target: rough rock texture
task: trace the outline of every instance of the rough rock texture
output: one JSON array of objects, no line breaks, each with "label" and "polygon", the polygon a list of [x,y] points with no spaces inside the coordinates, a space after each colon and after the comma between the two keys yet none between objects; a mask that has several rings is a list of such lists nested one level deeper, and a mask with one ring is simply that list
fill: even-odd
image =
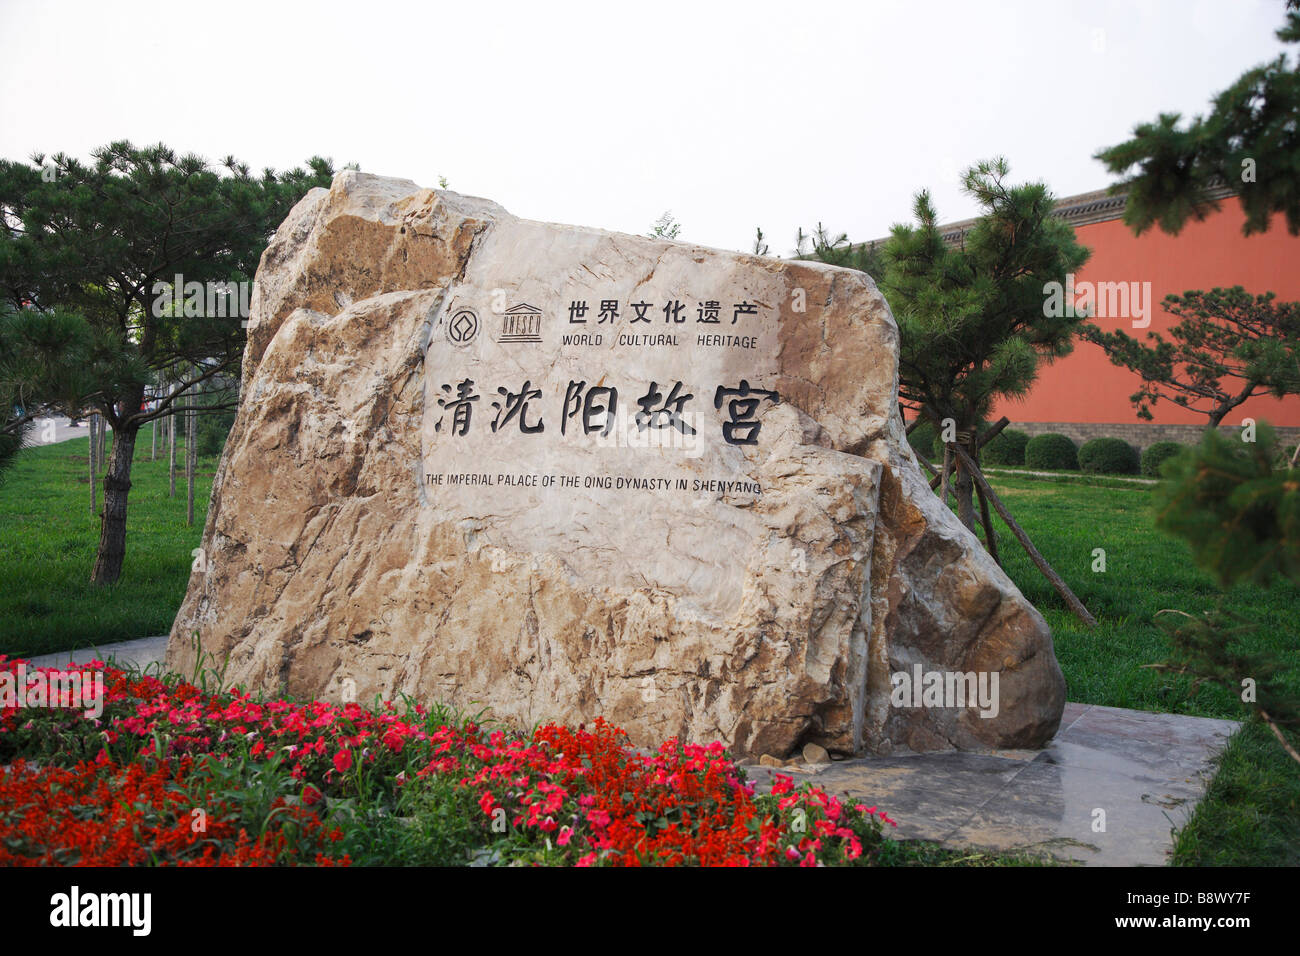
[{"label": "rough rock texture", "polygon": [[[863,273],[515,218],[488,201],[348,171],[300,201],[264,253],[253,293],[241,406],[218,471],[204,534],[207,570],[195,571],[171,634],[167,665],[184,673],[228,659],[227,676],[246,687],[331,698],[407,694],[495,714],[523,726],[551,719],[577,724],[603,714],[647,746],[670,736],[727,742],[743,754],[791,754],[810,742],[838,752],[1039,746],[1058,728],[1065,688],[1044,620],[928,488],[906,443],[897,405],[897,330],[884,299]],[[976,706],[892,706],[891,674],[923,671],[998,673],[998,715],[984,718]],[[618,389],[614,421],[581,414],[593,385]],[[732,418],[760,423],[753,444],[730,443],[723,428]],[[742,383],[775,393],[732,416],[734,392]],[[469,422],[455,419],[457,386],[472,381]],[[604,300],[618,300],[620,316],[597,320]],[[703,322],[709,302],[719,303],[719,323]]]}]

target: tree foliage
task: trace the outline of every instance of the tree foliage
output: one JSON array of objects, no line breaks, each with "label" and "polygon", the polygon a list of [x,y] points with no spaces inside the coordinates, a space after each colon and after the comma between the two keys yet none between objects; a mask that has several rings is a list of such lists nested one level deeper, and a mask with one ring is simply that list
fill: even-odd
[{"label": "tree foliage", "polygon": [[1208,416],[1208,426],[1217,427],[1227,415],[1254,395],[1267,392],[1279,397],[1300,394],[1300,303],[1275,303],[1275,293],[1268,292],[1255,296],[1240,286],[1166,296],[1165,309],[1181,320],[1168,331],[1169,339],[1156,332],[1147,332],[1146,343],[1121,331],[1105,332],[1090,323],[1083,328],[1086,337],[1106,351],[1113,364],[1124,366],[1141,376],[1141,388],[1130,397],[1141,419],[1152,420],[1152,407],[1162,399]]},{"label": "tree foliage", "polygon": [[[1252,68],[1214,98],[1211,112],[1183,125],[1179,113],[1161,113],[1155,121],[1137,125],[1132,139],[1095,154],[1114,174],[1126,176],[1115,188],[1127,190],[1125,221],[1139,233],[1154,225],[1168,233],[1177,235],[1189,218],[1199,221],[1220,207],[1217,201],[1206,202],[1207,192],[1225,183],[1236,191],[1246,219],[1243,229],[1247,235],[1267,230],[1272,214],[1284,214],[1290,234],[1300,234],[1300,75],[1300,63],[1284,53],[1274,61]],[[1277,31],[1278,38],[1288,43],[1300,42],[1300,0],[1288,0],[1285,25]]]},{"label": "tree foliage", "polygon": [[1024,396],[1036,378],[1040,365],[1070,353],[1083,317],[1045,315],[1044,287],[1081,268],[1089,255],[1066,222],[1053,216],[1054,199],[1041,182],[1011,186],[1006,160],[979,163],[964,174],[963,186],[981,205],[983,213],[959,245],[946,244],[928,193],[923,191],[914,200],[915,226],[896,225],[882,252],[884,270],[879,282],[900,327],[900,398],[912,407],[926,406],[943,418],[952,418],[960,431],[972,431],[1000,398]]},{"label": "tree foliage", "polygon": [[[206,290],[233,288],[251,280],[270,235],[309,187],[329,185],[334,172],[330,161],[316,157],[305,167],[278,174],[269,168],[257,174],[230,156],[214,166],[196,155],[181,155],[161,144],[140,149],[122,140],[95,151],[89,164],[63,154],[34,156],[32,164],[0,160],[0,294],[17,314],[5,323],[5,349],[0,365],[16,371],[10,386],[55,410],[74,415],[93,409],[101,413],[114,431],[113,456],[106,477],[100,547],[93,578],[101,584],[117,579],[124,549],[126,503],[134,438],[144,423],[172,413],[193,394],[219,382],[235,382],[244,340],[241,314]],[[233,408],[237,397],[231,391],[221,405]],[[49,347],[61,335],[70,349]]]},{"label": "tree foliage", "polygon": [[1275,432],[1265,423],[1260,423],[1253,442],[1207,430],[1199,447],[1187,455],[1175,457],[1166,468],[1167,480],[1156,490],[1157,527],[1188,541],[1197,564],[1213,574],[1224,588],[1243,581],[1266,585],[1278,578],[1300,582],[1300,469],[1276,466]]},{"label": "tree foliage", "polygon": [[[1167,479],[1156,489],[1156,526],[1186,541],[1197,564],[1211,573],[1224,589],[1248,582],[1269,586],[1282,582],[1300,586],[1300,470],[1293,461],[1280,465],[1272,429],[1262,422],[1252,443],[1208,429],[1199,446],[1173,458],[1163,467]],[[1214,608],[1197,616],[1181,611],[1163,611],[1158,619],[1169,636],[1175,655],[1172,667],[1233,689],[1263,719],[1289,754],[1299,762],[1300,756],[1283,731],[1300,731],[1300,700],[1288,688],[1281,672],[1294,665],[1294,654],[1282,658],[1250,651],[1245,641],[1256,625],[1223,609],[1221,600]]]},{"label": "tree foliage", "polygon": [[883,245],[876,243],[851,243],[846,233],[833,234],[820,222],[809,234],[799,229],[796,235],[795,257],[806,259],[814,259],[830,264],[863,271],[879,281],[884,271]]},{"label": "tree foliage", "polygon": [[647,233],[647,237],[671,240],[676,240],[680,232],[681,226],[675,219],[670,211],[665,211],[652,225],[651,230]]}]

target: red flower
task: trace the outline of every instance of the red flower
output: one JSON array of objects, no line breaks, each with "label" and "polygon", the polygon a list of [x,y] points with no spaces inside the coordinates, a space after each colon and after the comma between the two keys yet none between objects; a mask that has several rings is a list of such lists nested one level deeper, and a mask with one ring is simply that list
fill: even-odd
[{"label": "red flower", "polygon": [[351,767],[353,762],[350,750],[345,748],[338,751],[333,758],[333,764],[335,769],[340,773],[344,773]]}]

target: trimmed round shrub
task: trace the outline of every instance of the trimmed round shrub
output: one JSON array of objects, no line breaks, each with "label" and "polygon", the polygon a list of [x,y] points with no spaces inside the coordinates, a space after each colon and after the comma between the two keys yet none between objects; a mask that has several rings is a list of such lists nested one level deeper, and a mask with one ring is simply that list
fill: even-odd
[{"label": "trimmed round shrub", "polygon": [[1101,474],[1136,474],[1139,469],[1139,459],[1136,450],[1124,440],[1111,437],[1100,437],[1088,441],[1079,449],[1078,460],[1080,469],[1086,473]]},{"label": "trimmed round shrub", "polygon": [[1021,466],[1025,464],[1026,447],[1030,439],[1027,433],[1019,430],[1005,429],[986,444],[981,452],[981,462],[987,464]]},{"label": "trimmed round shrub", "polygon": [[1167,460],[1182,452],[1186,446],[1176,441],[1159,441],[1150,445],[1141,454],[1141,473],[1145,476],[1156,478],[1160,477],[1160,467]]},{"label": "trimmed round shrub", "polygon": [[1073,441],[1065,435],[1057,433],[1046,433],[1029,439],[1025,448],[1025,466],[1047,470],[1064,470],[1075,471],[1079,469],[1077,450]]}]

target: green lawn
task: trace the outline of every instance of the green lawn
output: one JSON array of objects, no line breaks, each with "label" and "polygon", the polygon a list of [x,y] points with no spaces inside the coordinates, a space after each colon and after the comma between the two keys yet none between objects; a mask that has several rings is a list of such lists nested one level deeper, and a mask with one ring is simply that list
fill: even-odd
[{"label": "green lawn", "polygon": [[[1037,545],[1101,623],[1088,630],[1073,617],[1004,527],[998,540],[1008,572],[1050,622],[1071,701],[1212,717],[1241,718],[1242,708],[1229,691],[1208,685],[1193,690],[1191,680],[1144,666],[1165,660],[1169,647],[1152,617],[1164,607],[1196,612],[1209,607],[1218,593],[1208,576],[1193,567],[1185,545],[1152,530],[1149,488],[1098,479],[1056,481],[998,474],[992,482]],[[215,460],[200,460],[195,527],[186,527],[183,475],[175,499],[168,499],[166,459],[149,462],[147,437],[137,455],[128,518],[128,545],[123,577],[116,586],[96,590],[88,584],[99,524],[89,513],[85,439],[25,451],[0,488],[0,654],[35,654],[167,632],[187,584],[192,549],[198,546]],[[1183,864],[1300,864],[1300,773],[1265,729],[1251,725],[1227,747],[1216,780],[1190,823],[1178,834],[1175,862]],[[1254,648],[1282,651],[1291,664],[1284,677],[1300,690],[1300,655],[1296,654],[1295,606],[1300,595],[1292,585],[1235,590],[1228,608],[1260,624],[1249,642]],[[1093,572],[1094,548],[1106,549],[1106,572]]]},{"label": "green lawn", "polygon": [[[1164,607],[1196,613],[1211,607],[1219,593],[1209,576],[1193,567],[1187,546],[1152,529],[1149,488],[998,476],[989,479],[1033,541],[1099,621],[1097,629],[1086,629],[1069,611],[1000,522],[998,542],[1008,572],[1049,621],[1071,701],[1209,717],[1243,718],[1242,706],[1229,690],[1205,684],[1193,692],[1191,679],[1142,666],[1165,660],[1169,646],[1152,617]],[[1223,755],[1213,785],[1176,841],[1174,862],[1185,865],[1300,865],[1300,767],[1288,758],[1266,727],[1252,723],[1233,739]],[[1286,584],[1267,589],[1246,586],[1233,590],[1226,607],[1260,625],[1244,643],[1252,650],[1271,650],[1291,664],[1282,675],[1293,691],[1300,688],[1300,670],[1295,609],[1300,600],[1297,588]],[[1106,572],[1093,573],[1093,548],[1106,549]]]},{"label": "green lawn", "polygon": [[[194,527],[187,527],[183,445],[178,447],[177,497],[168,498],[168,465],[161,440],[158,459],[150,462],[150,434],[145,430],[137,444],[127,516],[128,538],[122,578],[114,585],[97,589],[88,583],[99,535],[99,517],[89,512],[88,438],[23,450],[0,486],[0,653],[32,655],[167,633],[186,589],[193,549],[199,546],[216,460],[200,458],[197,468]],[[97,507],[103,507],[101,476],[97,498]]]}]

